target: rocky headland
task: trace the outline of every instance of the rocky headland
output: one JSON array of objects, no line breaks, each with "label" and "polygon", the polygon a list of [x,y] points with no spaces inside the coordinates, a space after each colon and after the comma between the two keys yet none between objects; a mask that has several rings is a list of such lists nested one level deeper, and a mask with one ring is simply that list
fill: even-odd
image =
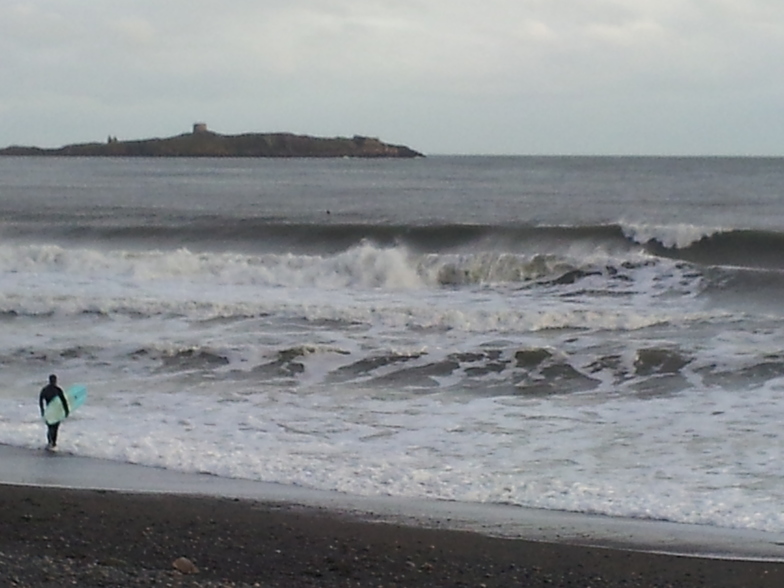
[{"label": "rocky headland", "polygon": [[407,158],[422,157],[422,154],[406,146],[387,144],[375,138],[361,136],[325,138],[287,133],[251,133],[236,135],[224,135],[207,130],[203,124],[196,124],[192,132],[166,138],[121,141],[110,136],[106,142],[75,144],[54,148],[12,146],[0,150],[1,156],[68,156],[91,157],[284,157],[322,158],[339,157],[370,158]]}]

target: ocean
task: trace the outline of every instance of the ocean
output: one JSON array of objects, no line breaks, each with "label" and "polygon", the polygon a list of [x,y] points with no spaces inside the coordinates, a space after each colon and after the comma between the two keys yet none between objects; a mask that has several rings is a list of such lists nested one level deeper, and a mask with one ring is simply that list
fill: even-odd
[{"label": "ocean", "polygon": [[86,384],[90,399],[60,427],[60,451],[108,460],[347,493],[512,505],[784,533],[784,160],[755,158],[432,157],[410,160],[1,158],[0,169],[0,444],[39,449],[46,443],[36,399],[50,372],[64,385]]}]

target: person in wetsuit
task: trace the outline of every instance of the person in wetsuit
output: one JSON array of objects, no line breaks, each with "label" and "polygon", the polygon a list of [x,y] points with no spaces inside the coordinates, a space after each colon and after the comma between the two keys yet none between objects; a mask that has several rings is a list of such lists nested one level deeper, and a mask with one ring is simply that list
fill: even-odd
[{"label": "person in wetsuit", "polygon": [[[49,375],[49,384],[42,389],[39,396],[39,406],[42,417],[45,410],[49,403],[57,397],[59,397],[65,410],[66,417],[69,415],[70,409],[63,391],[57,384],[57,375]],[[58,430],[60,422],[53,424],[47,424],[47,440],[48,442],[47,449],[52,449],[56,448]]]}]

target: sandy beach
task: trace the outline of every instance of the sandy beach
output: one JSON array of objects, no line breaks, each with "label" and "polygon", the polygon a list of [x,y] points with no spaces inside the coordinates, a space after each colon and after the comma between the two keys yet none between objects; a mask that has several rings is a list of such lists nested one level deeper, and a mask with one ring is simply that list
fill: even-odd
[{"label": "sandy beach", "polygon": [[[506,526],[489,511],[461,510],[458,505],[426,517],[421,505],[396,502],[384,509],[381,502],[335,496],[331,502],[324,494],[157,470],[2,446],[0,473],[0,570],[11,586],[236,586],[287,587],[324,586],[417,587],[421,586],[738,587],[779,587],[784,581],[784,564],[777,560],[784,551],[775,535],[704,530],[636,521],[627,526],[600,525],[590,517],[544,517]],[[675,555],[679,553],[720,553],[724,556]]]}]

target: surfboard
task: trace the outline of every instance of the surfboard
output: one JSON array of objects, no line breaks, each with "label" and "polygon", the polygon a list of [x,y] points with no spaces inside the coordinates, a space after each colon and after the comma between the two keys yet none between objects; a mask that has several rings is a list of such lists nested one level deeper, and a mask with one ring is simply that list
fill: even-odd
[{"label": "surfboard", "polygon": [[[79,407],[85,402],[87,395],[87,390],[85,386],[81,385],[74,385],[65,390],[64,393],[71,413]],[[49,425],[57,423],[65,419],[66,415],[61,399],[57,396],[47,406],[43,415],[44,421]]]}]

